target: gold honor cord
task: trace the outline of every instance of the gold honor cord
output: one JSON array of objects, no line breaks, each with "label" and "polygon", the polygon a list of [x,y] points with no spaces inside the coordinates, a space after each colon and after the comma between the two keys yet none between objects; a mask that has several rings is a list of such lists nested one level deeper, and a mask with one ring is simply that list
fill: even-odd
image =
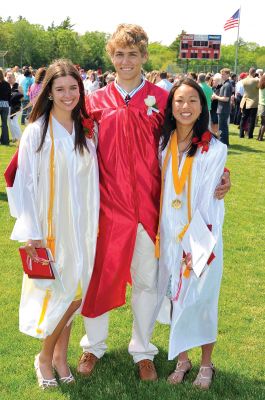
[{"label": "gold honor cord", "polygon": [[160,225],[162,212],[163,200],[164,189],[165,179],[165,174],[167,167],[171,151],[170,146],[169,144],[168,146],[165,158],[162,166],[161,177],[161,186],[160,199],[160,203],[159,220],[157,233],[156,237],[155,250],[155,256],[156,258],[160,258]]},{"label": "gold honor cord", "polygon": [[[180,195],[183,191],[186,181],[188,181],[187,196],[187,201],[188,223],[182,230],[177,239],[182,240],[191,220],[191,184],[192,166],[194,157],[186,157],[180,178],[178,174],[179,160],[178,153],[177,134],[175,130],[171,137],[170,142],[168,146],[166,156],[162,167],[161,178],[162,182],[161,184],[160,207],[159,222],[158,229],[156,237],[155,254],[156,258],[160,258],[160,226],[163,203],[163,198],[165,179],[165,174],[169,159],[171,153],[172,155],[172,171],[174,187],[176,194]],[[172,202],[172,208],[180,208],[182,204],[180,200],[177,199]],[[187,268],[184,272],[184,277],[189,277],[190,272]]]},{"label": "gold honor cord", "polygon": [[51,251],[53,257],[54,259],[55,253],[55,238],[53,232],[53,222],[52,218],[53,216],[54,194],[54,189],[55,185],[54,183],[55,179],[54,156],[54,138],[52,122],[52,114],[50,113],[49,123],[50,127],[51,144],[50,159],[49,171],[50,181],[50,192],[49,199],[48,220],[48,235],[46,241],[47,239],[47,246]]},{"label": "gold honor cord", "polygon": [[[54,198],[55,178],[54,155],[54,138],[52,122],[52,114],[50,113],[49,121],[49,125],[51,141],[50,162],[49,168],[50,184],[49,202],[48,217],[48,235],[46,239],[47,243],[47,246],[50,250],[54,260],[55,252],[55,238],[53,234],[53,223],[52,219],[53,213]],[[51,291],[47,288],[43,301],[42,308],[36,332],[40,334],[44,332],[40,327],[40,326],[44,319],[47,311],[49,301],[51,297]]]},{"label": "gold honor cord", "polygon": [[172,165],[173,179],[175,191],[177,195],[180,195],[183,191],[184,186],[186,182],[188,176],[190,172],[193,160],[193,157],[186,157],[182,171],[180,177],[179,177],[178,173],[179,163],[178,150],[177,135],[175,130],[174,132],[171,139],[170,144],[172,156]]}]

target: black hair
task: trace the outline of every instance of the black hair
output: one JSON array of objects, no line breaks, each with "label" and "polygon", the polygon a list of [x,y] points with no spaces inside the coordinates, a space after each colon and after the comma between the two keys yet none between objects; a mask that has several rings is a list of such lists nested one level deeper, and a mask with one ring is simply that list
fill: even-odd
[{"label": "black hair", "polygon": [[[162,130],[162,142],[161,147],[163,151],[166,148],[171,136],[176,128],[176,121],[172,113],[172,105],[173,99],[175,92],[180,86],[185,85],[189,86],[193,88],[198,92],[202,109],[201,113],[199,117],[195,122],[192,128],[192,138],[196,137],[200,141],[202,136],[204,132],[208,131],[209,117],[209,113],[206,98],[203,91],[199,85],[192,79],[188,78],[183,78],[176,82],[172,88],[169,94],[165,111],[165,118]],[[191,142],[190,146],[188,150],[187,156],[192,157],[196,152],[197,148],[197,144]]]}]

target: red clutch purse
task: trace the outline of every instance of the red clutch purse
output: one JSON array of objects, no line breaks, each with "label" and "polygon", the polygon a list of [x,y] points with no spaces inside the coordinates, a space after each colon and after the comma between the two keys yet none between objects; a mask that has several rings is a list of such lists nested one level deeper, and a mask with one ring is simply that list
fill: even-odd
[{"label": "red clutch purse", "polygon": [[38,259],[37,261],[31,259],[26,252],[24,247],[20,247],[19,250],[22,262],[23,270],[27,274],[29,278],[38,279],[55,279],[54,273],[52,267],[52,258],[50,250],[46,248],[36,248],[37,255]]}]

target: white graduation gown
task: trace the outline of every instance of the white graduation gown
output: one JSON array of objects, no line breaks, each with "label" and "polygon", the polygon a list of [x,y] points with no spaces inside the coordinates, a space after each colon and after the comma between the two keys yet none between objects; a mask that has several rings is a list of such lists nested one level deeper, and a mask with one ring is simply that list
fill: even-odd
[{"label": "white graduation gown", "polygon": [[[221,178],[225,164],[227,152],[227,147],[217,140],[212,138],[208,152],[201,153],[200,147],[195,155],[192,169],[191,200],[192,215],[198,209],[207,225],[212,224],[212,232],[217,242],[213,251],[216,257],[209,266],[205,266],[204,271],[199,279],[192,270],[189,278],[182,277],[182,285],[178,300],[173,300],[173,305],[169,345],[169,359],[174,359],[179,353],[191,348],[216,341],[217,331],[217,315],[218,301],[222,272],[223,257],[222,240],[222,227],[224,216],[224,202],[214,198],[214,191]],[[187,182],[184,192],[181,196],[182,206],[179,210],[171,206],[172,200],[181,197],[176,195],[174,188],[172,172],[172,159],[170,158],[165,176],[165,181],[161,221],[159,273],[158,291],[161,303],[167,291],[172,294],[172,298],[176,297],[180,278],[181,260],[184,253],[180,243],[176,240],[178,235],[188,222],[187,209]],[[186,157],[184,154],[179,170],[181,171]],[[162,155],[163,160],[166,153],[166,148]]]},{"label": "white graduation gown", "polygon": [[[55,192],[53,212],[53,222],[55,237],[55,267],[60,279],[52,280],[32,280],[24,274],[19,314],[19,323],[20,331],[34,337],[45,338],[52,333],[75,297],[79,281],[81,285],[83,298],[87,290],[93,268],[98,227],[99,197],[98,168],[96,151],[92,140],[87,140],[89,152],[85,149],[83,155],[74,150],[74,128],[71,136],[57,120],[53,117],[53,125],[55,153]],[[49,202],[49,170],[51,141],[49,128],[41,152],[36,152],[40,142],[42,118],[26,127],[20,143],[18,169],[14,184],[14,188],[17,219],[10,239],[24,242],[30,239],[36,240],[41,239],[46,246],[48,221],[47,217]],[[47,293],[47,284],[51,295],[46,305],[44,300]]]}]

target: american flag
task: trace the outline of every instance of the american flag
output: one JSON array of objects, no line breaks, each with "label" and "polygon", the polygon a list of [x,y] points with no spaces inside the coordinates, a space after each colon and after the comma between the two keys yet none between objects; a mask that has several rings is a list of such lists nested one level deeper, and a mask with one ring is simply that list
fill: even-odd
[{"label": "american flag", "polygon": [[238,9],[234,14],[234,15],[227,20],[224,26],[224,29],[225,31],[233,28],[238,27],[239,23],[240,13],[240,9]]}]

